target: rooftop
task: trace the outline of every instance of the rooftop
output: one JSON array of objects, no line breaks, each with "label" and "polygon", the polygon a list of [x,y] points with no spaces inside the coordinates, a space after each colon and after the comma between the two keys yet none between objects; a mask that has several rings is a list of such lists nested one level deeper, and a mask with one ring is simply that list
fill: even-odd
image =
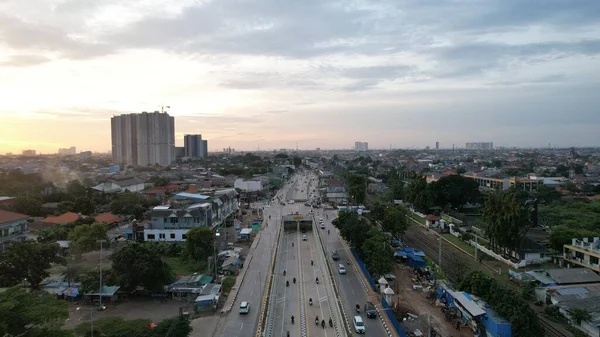
[{"label": "rooftop", "polygon": [[95,221],[104,223],[108,225],[116,223],[119,223],[123,221],[123,219],[117,216],[110,213],[102,213],[104,214],[100,214],[95,217]]},{"label": "rooftop", "polygon": [[13,212],[8,211],[0,209],[0,224],[11,222],[15,221],[29,218],[29,216],[24,214]]},{"label": "rooftop", "polygon": [[45,223],[58,224],[65,224],[73,222],[77,220],[81,217],[79,214],[71,212],[67,212],[58,216],[50,216],[43,219],[41,221]]}]

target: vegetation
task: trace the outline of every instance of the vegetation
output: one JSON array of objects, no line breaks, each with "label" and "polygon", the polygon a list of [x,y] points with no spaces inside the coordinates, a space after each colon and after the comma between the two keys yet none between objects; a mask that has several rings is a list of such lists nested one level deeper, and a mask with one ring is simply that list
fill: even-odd
[{"label": "vegetation", "polygon": [[407,219],[407,212],[403,206],[392,206],[385,209],[382,223],[382,227],[384,231],[391,233],[394,238],[400,238],[408,228],[410,224]]},{"label": "vegetation", "polygon": [[341,236],[353,247],[358,251],[360,251],[367,237],[366,234],[371,228],[364,219],[358,217],[357,213],[349,212],[341,212],[338,217],[332,221],[333,225],[340,230]]},{"label": "vegetation", "polygon": [[68,238],[71,243],[70,246],[70,250],[75,254],[80,254],[96,250],[98,250],[100,246],[99,240],[105,240],[104,247],[108,247],[109,243],[107,233],[107,226],[102,223],[95,223],[90,225],[85,224],[77,226],[68,234]]},{"label": "vegetation", "polygon": [[439,208],[443,210],[452,209],[459,209],[467,203],[474,203],[479,202],[481,197],[478,184],[471,179],[458,175],[451,175],[440,178],[438,181],[427,184],[425,177],[421,176],[415,178],[406,190],[406,200],[413,205],[416,210],[423,213],[428,213],[434,208]]},{"label": "vegetation", "polygon": [[37,337],[54,336],[65,336],[61,334],[57,334],[64,321],[68,316],[68,308],[66,301],[58,301],[55,296],[42,291],[28,291],[21,287],[17,286],[0,293],[0,336],[33,336]]},{"label": "vegetation", "polygon": [[[152,329],[151,320],[143,319],[126,320],[119,317],[102,317],[94,321],[93,328],[93,335],[105,337],[161,337],[165,336],[174,337],[185,337],[189,336],[192,330],[189,319],[182,317],[175,317],[166,319],[160,322]],[[88,337],[92,336],[92,327],[90,322],[80,324],[74,330],[75,335],[79,336]]]},{"label": "vegetation", "polygon": [[351,203],[356,204],[364,204],[366,196],[367,188],[367,179],[365,175],[358,174],[352,173],[348,173],[346,176],[347,189],[349,197]]},{"label": "vegetation", "polygon": [[124,289],[130,291],[134,290],[137,286],[141,286],[150,291],[162,292],[165,285],[171,283],[173,279],[173,275],[171,270],[158,253],[147,246],[137,243],[130,243],[111,255],[112,263],[112,270],[119,285]]},{"label": "vegetation", "polygon": [[235,284],[236,280],[236,278],[234,277],[225,277],[222,282],[222,292],[226,294],[228,294],[231,290]]},{"label": "vegetation", "polygon": [[0,286],[13,286],[24,282],[28,282],[32,289],[39,289],[40,284],[45,278],[49,276],[48,270],[53,263],[65,264],[65,260],[58,255],[59,249],[59,245],[55,243],[40,243],[28,240],[28,241],[11,242],[4,252],[0,253]]},{"label": "vegetation", "polygon": [[508,193],[496,192],[489,195],[482,214],[482,219],[485,224],[485,231],[492,249],[496,251],[501,250],[505,255],[510,251],[520,252],[525,235],[531,226],[531,212],[528,207],[522,205],[519,194],[514,190]]},{"label": "vegetation", "polygon": [[573,238],[577,238],[581,239],[586,237],[591,238],[600,236],[598,232],[591,231],[586,229],[578,229],[560,225],[552,228],[549,239],[550,247],[551,248],[559,252],[563,252],[563,246],[566,244],[571,244]]},{"label": "vegetation", "polygon": [[544,337],[544,331],[539,322],[537,315],[525,300],[515,291],[500,284],[494,279],[479,271],[476,271],[471,273],[464,279],[459,288],[481,298],[491,305],[497,313],[508,320],[512,324],[513,337]]},{"label": "vegetation", "polygon": [[202,262],[206,261],[208,257],[212,256],[215,250],[214,245],[214,232],[210,228],[202,227],[196,227],[189,230],[187,234],[186,245],[186,249],[188,257],[192,258],[197,261]]},{"label": "vegetation", "polygon": [[551,227],[560,226],[566,226],[573,229],[579,229],[600,232],[600,200],[574,199],[566,199],[553,202],[549,204],[539,206],[539,220],[542,225]]}]

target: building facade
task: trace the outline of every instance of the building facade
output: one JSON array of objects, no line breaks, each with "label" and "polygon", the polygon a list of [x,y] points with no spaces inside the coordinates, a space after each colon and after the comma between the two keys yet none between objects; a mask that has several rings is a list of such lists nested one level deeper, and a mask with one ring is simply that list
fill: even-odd
[{"label": "building facade", "polygon": [[4,251],[5,244],[10,241],[21,241],[26,239],[28,227],[28,219],[31,219],[28,215],[12,212],[0,209],[0,252]]},{"label": "building facade", "polygon": [[139,114],[127,114],[111,117],[112,154],[114,162],[119,164],[143,166],[156,165],[167,166],[175,161],[175,143],[174,118],[165,113],[156,111],[151,113],[143,112]]},{"label": "building facade", "polygon": [[185,157],[195,159],[202,158],[206,158],[207,154],[207,141],[202,139],[202,134],[188,134],[184,136],[184,141]]},{"label": "building facade", "polygon": [[474,150],[492,150],[493,148],[493,142],[471,142],[465,144],[465,149]]},{"label": "building facade", "polygon": [[600,274],[600,239],[596,237],[591,239],[586,238],[580,239],[573,238],[571,245],[564,245],[563,250],[563,258],[566,266],[584,267],[592,270]]},{"label": "building facade", "polygon": [[77,147],[73,146],[69,148],[61,148],[58,150],[58,154],[61,155],[75,155],[76,153],[76,148]]},{"label": "building facade", "polygon": [[356,141],[354,147],[355,151],[368,151],[368,142],[366,142]]}]

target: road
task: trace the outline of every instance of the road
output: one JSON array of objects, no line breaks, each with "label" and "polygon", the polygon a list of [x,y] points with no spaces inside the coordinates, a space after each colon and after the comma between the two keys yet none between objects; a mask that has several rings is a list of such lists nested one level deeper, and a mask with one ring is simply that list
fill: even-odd
[{"label": "road", "polygon": [[[305,233],[293,231],[282,235],[276,261],[276,273],[273,300],[275,304],[273,313],[273,323],[270,336],[286,336],[288,331],[291,337],[302,336],[304,330],[308,336],[325,337],[336,337],[336,331],[329,326],[329,319],[339,330],[343,323],[339,321],[339,314],[331,314],[337,312],[336,304],[333,299],[333,289],[327,273],[325,257],[318,243],[318,236],[310,230]],[[287,200],[308,200],[308,184],[307,177],[301,176],[294,181],[287,196]],[[305,206],[301,203],[289,204],[284,207],[284,213],[298,212],[302,214],[308,214],[310,208]],[[295,316],[295,322],[291,323],[291,316]],[[307,237],[307,241],[303,241],[303,234]],[[313,305],[309,305],[309,298],[313,301]],[[318,317],[319,324],[314,324]],[[325,329],[321,324],[324,319]],[[292,281],[296,277],[296,284]],[[282,275],[285,269],[286,276]],[[290,286],[285,286],[288,281]],[[318,277],[319,283],[315,282]]]},{"label": "road", "polygon": [[[343,305],[350,321],[356,314],[356,304],[358,304],[363,308],[368,299],[368,295],[360,279],[360,275],[352,267],[347,265],[347,261],[349,261],[351,253],[345,249],[338,232],[331,222],[337,215],[337,211],[333,210],[315,209],[315,218],[322,218],[326,226],[325,230],[320,230],[320,237],[327,251],[328,257],[328,261],[331,265],[332,270],[337,271],[339,263],[346,264],[346,274],[342,275],[336,272],[337,283],[338,282]],[[372,336],[388,336],[380,319],[368,319],[363,309],[360,314],[365,322],[367,333]],[[338,261],[331,260],[331,253],[336,249],[341,257]],[[380,306],[379,301],[373,303]]]},{"label": "road", "polygon": [[[262,229],[262,236],[253,254],[253,257],[249,264],[244,266],[248,271],[241,285],[238,295],[231,311],[228,315],[222,331],[218,331],[214,336],[233,337],[249,337],[254,335],[261,308],[262,299],[268,270],[270,264],[275,241],[277,240],[276,235],[276,230],[280,222],[282,211],[282,207],[276,203],[272,203],[269,206],[265,206],[264,213],[264,218],[267,222],[267,226]],[[250,312],[246,315],[239,315],[239,306],[242,301],[246,301],[250,303]],[[277,196],[287,194],[289,187],[283,187]]]}]

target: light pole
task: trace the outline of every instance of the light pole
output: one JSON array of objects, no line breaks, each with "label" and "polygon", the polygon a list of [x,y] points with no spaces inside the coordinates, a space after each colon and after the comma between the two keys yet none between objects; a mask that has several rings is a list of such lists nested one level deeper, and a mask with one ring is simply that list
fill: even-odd
[{"label": "light pole", "polygon": [[107,241],[105,240],[98,240],[96,241],[100,243],[100,263],[99,267],[100,271],[100,287],[99,292],[100,298],[99,302],[100,308],[103,308],[102,304],[103,294],[103,280],[102,269],[103,249],[103,243]]},{"label": "light pole", "polygon": [[[215,277],[215,281],[217,277],[217,248],[216,250],[217,240],[216,241],[215,239],[214,244],[214,263]],[[215,235],[216,239],[217,239],[220,237],[220,233],[218,232],[216,232]]]},{"label": "light pole", "polygon": [[91,337],[95,336],[94,335],[93,318],[93,308],[87,308],[77,307],[76,310],[79,311],[82,309],[89,309],[90,311],[90,315],[91,333]]}]

